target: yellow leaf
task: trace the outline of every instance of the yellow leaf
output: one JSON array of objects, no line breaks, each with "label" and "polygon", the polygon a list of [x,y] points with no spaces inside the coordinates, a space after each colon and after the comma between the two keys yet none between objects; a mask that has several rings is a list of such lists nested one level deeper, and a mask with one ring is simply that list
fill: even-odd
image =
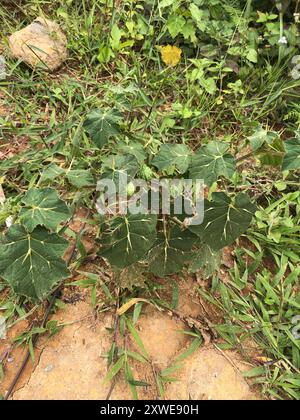
[{"label": "yellow leaf", "polygon": [[161,47],[160,50],[163,62],[167,65],[173,67],[174,67],[179,63],[181,59],[182,51],[181,49],[175,46],[167,45],[168,46]]},{"label": "yellow leaf", "polygon": [[119,316],[125,313],[133,306],[137,303],[141,302],[150,303],[148,300],[140,298],[134,298],[130,300],[125,304],[118,309],[117,313]]}]

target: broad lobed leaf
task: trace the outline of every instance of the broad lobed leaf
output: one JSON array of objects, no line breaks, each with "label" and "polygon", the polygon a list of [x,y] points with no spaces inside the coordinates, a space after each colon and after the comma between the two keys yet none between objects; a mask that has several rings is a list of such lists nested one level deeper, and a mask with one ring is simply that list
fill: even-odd
[{"label": "broad lobed leaf", "polygon": [[104,232],[100,240],[100,242],[103,248],[99,253],[102,257],[107,258],[112,265],[119,268],[124,268],[137,262],[143,259],[143,258],[155,242],[157,233],[156,234],[157,216],[153,215],[133,215],[131,214],[126,216],[114,218],[110,224],[109,229]]},{"label": "broad lobed leaf", "polygon": [[70,212],[68,207],[64,201],[59,198],[57,192],[54,190],[49,188],[41,189],[31,188],[23,198],[22,202],[24,205],[20,212],[20,221],[31,233],[38,225],[43,226],[51,230],[56,231],[60,223],[67,221],[70,217]]},{"label": "broad lobed leaf", "polygon": [[219,179],[219,177],[223,176],[228,179],[232,177],[235,171],[235,160],[233,156],[228,153],[229,146],[228,144],[214,141],[200,148],[192,158],[189,173],[191,179],[203,179],[206,185],[210,186]]},{"label": "broad lobed leaf", "polygon": [[176,144],[165,144],[161,146],[160,150],[153,160],[152,163],[157,169],[162,170],[166,170],[170,169],[174,166],[180,174],[184,174],[188,169],[190,161],[190,156],[191,152],[188,146],[184,145]]},{"label": "broad lobed leaf", "polygon": [[256,210],[256,206],[251,201],[248,195],[241,193],[232,199],[224,193],[212,193],[212,201],[205,200],[204,224],[197,226],[190,226],[190,230],[194,233],[199,236],[202,243],[206,244],[213,250],[219,250],[232,243],[241,235],[245,232],[250,225],[253,216]]},{"label": "broad lobed leaf", "polygon": [[197,236],[188,230],[182,230],[179,226],[175,226],[167,233],[166,237],[164,233],[160,233],[154,246],[149,253],[147,259],[149,262],[149,271],[158,276],[162,277],[166,275],[174,274],[180,272],[188,261],[190,257],[190,253],[194,244],[197,240]]},{"label": "broad lobed leaf", "polygon": [[117,137],[120,133],[120,127],[119,125],[122,119],[121,114],[117,110],[113,109],[106,110],[102,109],[94,110],[89,114],[88,114],[84,123],[83,127],[89,134],[92,140],[97,147],[101,148],[108,142],[111,137]]},{"label": "broad lobed leaf", "polygon": [[0,238],[0,276],[7,281],[16,293],[34,299],[42,300],[46,296],[59,281],[68,277],[69,273],[65,262],[62,258],[68,246],[68,242],[63,238],[55,234],[50,234],[44,227],[37,227],[34,231],[30,233],[21,225],[13,225],[5,235]]}]

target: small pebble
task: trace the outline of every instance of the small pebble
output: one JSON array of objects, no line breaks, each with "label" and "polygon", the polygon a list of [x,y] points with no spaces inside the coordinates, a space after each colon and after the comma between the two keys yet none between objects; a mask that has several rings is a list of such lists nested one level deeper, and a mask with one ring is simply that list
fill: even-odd
[{"label": "small pebble", "polygon": [[55,367],[51,364],[50,364],[45,368],[45,372],[51,372],[54,368]]}]

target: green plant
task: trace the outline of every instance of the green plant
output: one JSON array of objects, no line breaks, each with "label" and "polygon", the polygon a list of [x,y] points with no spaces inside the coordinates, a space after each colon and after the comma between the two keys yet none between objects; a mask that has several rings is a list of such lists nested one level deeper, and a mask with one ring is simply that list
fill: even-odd
[{"label": "green plant", "polygon": [[[215,253],[234,242],[249,227],[256,208],[245,193],[234,195],[223,192],[213,192],[209,199],[205,200],[204,222],[198,226],[187,225],[174,214],[170,216],[147,214],[134,214],[120,215],[104,220],[99,228],[98,243],[100,248],[99,255],[107,259],[115,267],[122,270],[142,262],[142,271],[148,271],[159,276],[170,275],[181,271],[190,265],[196,270],[198,260],[200,268],[210,262],[201,259],[204,247],[210,250],[206,255],[212,259],[216,257]],[[45,188],[32,188],[19,202],[20,211],[15,223],[3,237],[1,243],[0,271],[3,278],[9,282],[16,292],[34,298],[42,299],[51,291],[52,287],[68,275],[62,257],[66,247],[66,241],[56,233],[61,223],[66,222],[70,217],[70,211],[54,190]],[[229,153],[230,145],[223,142],[211,142],[193,153],[186,145],[163,144],[154,158],[151,148],[141,148],[138,144],[127,150],[126,157],[117,152],[123,137],[121,116],[117,114],[117,120],[112,112],[99,110],[89,114],[83,126],[87,130],[96,146],[102,148],[108,144],[113,148],[117,145],[117,150],[102,159],[103,163],[99,175],[99,180],[108,178],[118,183],[125,171],[129,178],[128,182],[143,172],[146,164],[149,171],[157,176],[187,176],[192,179],[203,179],[205,183],[209,187],[221,179],[231,180],[237,170],[234,156]],[[285,142],[286,153],[282,153],[283,170],[295,170],[300,167],[298,157],[300,145],[297,139]],[[64,175],[77,188],[94,186],[93,177],[90,184],[84,180],[88,170],[68,170]],[[270,133],[260,132],[249,139],[255,151],[261,148],[265,141],[269,142]],[[269,230],[268,238],[271,234],[279,239],[279,231]],[[259,212],[257,216],[263,221],[263,213]],[[121,139],[116,144],[114,140],[117,136]],[[131,196],[136,193],[134,189],[129,192]],[[63,172],[54,171],[54,176]],[[136,159],[140,151],[140,158]],[[272,212],[270,217],[275,218]]]},{"label": "green plant", "polygon": [[59,199],[56,191],[49,189],[30,189],[22,201],[18,222],[12,225],[4,236],[2,236],[0,244],[1,254],[1,260],[0,267],[1,277],[7,281],[16,293],[30,298],[43,300],[57,283],[69,275],[65,262],[62,258],[67,248],[68,243],[64,238],[56,233],[60,223],[70,219],[69,209],[63,201]]},{"label": "green plant", "polygon": [[[166,368],[161,370],[156,367],[145,347],[136,327],[142,308],[143,302],[150,303],[158,307],[162,310],[172,308],[167,306],[165,302],[161,302],[160,299],[154,299],[150,301],[143,299],[136,299],[134,298],[123,304],[118,310],[114,329],[112,329],[113,337],[113,342],[107,356],[109,370],[103,382],[111,382],[110,395],[115,383],[116,377],[122,373],[126,382],[130,387],[133,399],[138,399],[138,389],[150,387],[152,385],[140,379],[136,380],[133,374],[134,367],[141,365],[139,364],[147,365],[153,377],[153,381],[156,387],[157,398],[163,398],[166,384],[171,382],[175,382],[177,379],[171,375],[181,368],[182,368],[184,360],[194,353],[202,344],[203,340],[200,332],[182,331],[180,332],[193,338],[191,344],[184,352],[177,356],[171,364]],[[135,344],[137,350],[133,351],[128,339],[129,337]],[[132,316],[125,313],[134,305],[134,310]],[[119,346],[120,342],[125,344]],[[116,340],[116,336],[121,339]]]},{"label": "green plant", "polygon": [[[261,384],[263,392],[266,396],[276,399],[299,399],[300,369],[300,348],[299,341],[293,333],[295,328],[294,317],[299,315],[299,293],[297,293],[299,274],[299,265],[289,262],[287,255],[278,256],[274,274],[266,268],[257,273],[257,270],[263,259],[264,253],[259,246],[255,253],[247,248],[236,251],[237,262],[231,272],[230,278],[226,285],[220,281],[215,281],[215,289],[211,294],[199,289],[199,293],[206,299],[219,308],[225,315],[225,321],[214,327],[223,340],[223,344],[218,345],[223,349],[240,349],[244,358],[255,366],[243,375],[247,378],[252,378],[256,383]],[[253,346],[259,346],[253,358]]]},{"label": "green plant", "polygon": [[[273,202],[268,206],[257,211],[255,216],[256,220],[256,229],[249,232],[249,239],[254,241],[255,244],[258,241],[275,256],[279,257],[283,255],[287,256],[292,262],[297,263],[299,262],[300,249],[299,245],[300,223],[299,224],[300,195],[298,191],[281,195],[283,196]],[[277,184],[277,188],[288,188],[288,185],[283,182]]]}]

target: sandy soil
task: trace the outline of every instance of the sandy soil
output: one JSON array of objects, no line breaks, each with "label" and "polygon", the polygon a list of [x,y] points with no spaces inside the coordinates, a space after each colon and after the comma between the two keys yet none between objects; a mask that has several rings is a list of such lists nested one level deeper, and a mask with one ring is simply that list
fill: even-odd
[{"label": "sandy soil", "polygon": [[[112,338],[109,329],[114,322],[113,315],[108,313],[102,314],[96,320],[87,297],[85,301],[69,304],[52,318],[66,325],[62,331],[50,339],[43,338],[39,341],[35,365],[31,360],[12,398],[13,400],[57,399],[61,400],[94,399],[106,399],[112,384],[103,382],[108,370],[106,355],[110,348]],[[242,372],[251,369],[235,352],[223,352],[216,348],[215,343],[211,343],[200,348],[184,361],[180,369],[173,374],[178,380],[166,385],[164,398],[174,400],[181,399],[204,400],[252,400],[258,398],[257,394],[246,382],[242,376]],[[147,351],[151,357],[152,364],[135,362],[132,366],[135,380],[143,381],[150,385],[146,388],[138,388],[139,399],[158,399],[159,395],[155,382],[153,372],[172,366],[175,357],[179,355],[189,347],[192,338],[181,333],[188,328],[181,320],[150,306],[145,307],[137,325],[137,329]],[[188,295],[192,288],[189,282],[181,281],[181,296],[178,309],[186,316],[196,317],[204,309]],[[19,365],[24,351],[20,348],[11,353],[9,361],[5,363],[5,378],[0,384],[0,391],[3,395]],[[130,388],[125,382],[122,373],[118,375],[111,399],[127,400],[132,398]],[[0,345],[0,355],[9,348],[10,340],[26,326],[22,323],[10,333],[10,338]],[[133,350],[137,349],[135,344],[128,336],[128,344]]]}]

